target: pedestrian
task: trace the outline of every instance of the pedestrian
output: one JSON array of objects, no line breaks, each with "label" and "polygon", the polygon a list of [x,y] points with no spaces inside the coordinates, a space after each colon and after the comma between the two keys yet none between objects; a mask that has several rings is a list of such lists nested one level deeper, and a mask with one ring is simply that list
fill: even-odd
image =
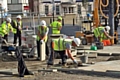
[{"label": "pedestrian", "polygon": [[1,24],[0,29],[0,33],[4,40],[5,39],[7,41],[8,41],[8,37],[10,30],[12,33],[13,29],[10,23],[11,23],[11,18],[7,17],[9,18],[5,18],[7,19]]},{"label": "pedestrian", "polygon": [[94,36],[94,42],[104,42],[104,40],[105,40],[109,41],[108,44],[109,45],[110,45],[110,41],[108,39],[114,39],[109,35],[110,27],[111,26],[107,26],[105,27],[102,26],[98,27],[93,30]]},{"label": "pedestrian", "polygon": [[76,47],[74,46],[79,46],[81,42],[82,41],[78,38],[68,39],[61,38],[57,38],[59,39],[53,39],[50,45],[52,46],[50,46],[51,48],[51,52],[47,63],[48,67],[54,64],[54,61],[53,61],[55,57],[54,55],[57,53],[59,53],[60,56],[62,61],[62,66],[68,67],[67,66],[66,64],[67,56],[70,58],[71,58],[72,61],[76,64],[78,64],[78,63],[73,57],[71,54],[71,53],[72,46]]},{"label": "pedestrian", "polygon": [[11,23],[13,27],[14,39],[13,44],[17,44],[17,40],[19,37],[19,46],[21,46],[22,42],[21,38],[22,28],[23,28],[22,19],[21,15],[18,15],[16,18],[16,20],[12,20],[12,23]]},{"label": "pedestrian", "polygon": [[56,21],[52,22],[50,25],[50,26],[52,29],[52,34],[60,34],[60,32],[62,28],[62,17],[59,16]]},{"label": "pedestrian", "polygon": [[41,46],[40,45],[44,43],[45,43],[46,49],[46,56],[50,55],[49,54],[49,49],[47,44],[48,36],[49,29],[46,25],[46,23],[43,19],[40,23],[40,26],[38,27],[37,40],[37,53],[38,55],[37,60],[40,60],[40,54],[43,54],[41,53],[40,52],[40,48]]}]

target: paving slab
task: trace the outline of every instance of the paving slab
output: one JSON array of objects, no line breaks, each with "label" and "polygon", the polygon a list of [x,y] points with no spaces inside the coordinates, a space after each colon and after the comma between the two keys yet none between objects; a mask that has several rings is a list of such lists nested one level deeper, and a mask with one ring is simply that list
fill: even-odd
[{"label": "paving slab", "polygon": [[96,50],[97,51],[91,50],[90,49],[90,45],[85,45],[84,48],[86,50],[78,49],[77,53],[80,54],[86,52],[95,52],[99,55],[97,56],[107,56],[116,55],[120,55],[120,45],[106,46],[104,46],[104,49]]},{"label": "paving slab", "polygon": [[111,71],[120,71],[120,67],[119,69],[120,65],[120,60],[116,60],[114,61],[108,61],[102,62],[98,62],[93,65],[91,65],[84,67],[79,67],[78,69],[86,70],[93,71],[98,71],[102,72]]}]

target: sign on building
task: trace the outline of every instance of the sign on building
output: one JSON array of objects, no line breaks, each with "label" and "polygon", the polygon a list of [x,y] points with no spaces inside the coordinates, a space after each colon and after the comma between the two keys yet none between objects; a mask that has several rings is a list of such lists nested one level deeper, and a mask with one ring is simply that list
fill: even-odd
[{"label": "sign on building", "polygon": [[29,10],[29,6],[24,6],[24,10]]}]

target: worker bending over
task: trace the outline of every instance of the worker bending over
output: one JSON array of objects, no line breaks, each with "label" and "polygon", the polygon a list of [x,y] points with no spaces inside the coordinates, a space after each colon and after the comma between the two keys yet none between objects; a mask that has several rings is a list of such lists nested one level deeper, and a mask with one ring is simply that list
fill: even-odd
[{"label": "worker bending over", "polygon": [[[108,26],[104,27],[99,27],[95,28],[93,32],[94,34],[94,41],[97,42],[104,42],[104,40],[112,39],[113,38],[109,35],[110,27],[111,26]],[[107,44],[110,45],[110,42]]]},{"label": "worker bending over", "polygon": [[20,47],[22,43],[21,38],[22,31],[23,25],[21,19],[22,19],[21,15],[18,15],[16,18],[16,20],[12,20],[11,24],[13,27],[14,39],[13,44],[17,44],[17,40],[19,37],[19,45]]},{"label": "worker bending over", "polygon": [[62,29],[62,17],[59,16],[56,21],[52,22],[50,25],[50,26],[52,29],[52,34],[60,34],[60,30]]},{"label": "worker bending over", "polygon": [[47,46],[48,35],[49,29],[46,25],[46,23],[43,19],[40,23],[40,26],[38,27],[37,40],[37,52],[38,56],[37,60],[40,60],[40,54],[43,54],[41,53],[40,52],[40,45],[44,43],[47,45],[45,45],[46,47],[46,55],[47,57],[49,53],[48,44]]},{"label": "worker bending over", "polygon": [[72,46],[79,46],[81,42],[82,41],[78,38],[70,39],[59,38],[57,39],[53,39],[51,43],[51,47],[50,45],[51,49],[51,53],[49,57],[47,65],[48,65],[49,68],[49,66],[54,64],[53,60],[54,58],[54,54],[59,53],[60,56],[62,61],[62,65],[66,67],[66,64],[67,56],[72,59],[72,60],[75,64],[79,64],[78,63],[73,57],[71,54],[71,50]]},{"label": "worker bending over", "polygon": [[12,33],[13,29],[10,23],[11,23],[11,18],[7,17],[9,18],[5,18],[7,19],[1,24],[0,29],[0,35],[7,41],[8,41],[8,37],[10,30]]}]

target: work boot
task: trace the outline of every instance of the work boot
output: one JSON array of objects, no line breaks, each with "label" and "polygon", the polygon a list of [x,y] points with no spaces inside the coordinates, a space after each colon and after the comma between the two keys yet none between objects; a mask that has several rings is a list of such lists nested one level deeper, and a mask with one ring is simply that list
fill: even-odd
[{"label": "work boot", "polygon": [[62,67],[63,68],[67,68],[70,67],[66,64],[63,64]]},{"label": "work boot", "polygon": [[47,69],[52,68],[53,65],[47,65]]}]

